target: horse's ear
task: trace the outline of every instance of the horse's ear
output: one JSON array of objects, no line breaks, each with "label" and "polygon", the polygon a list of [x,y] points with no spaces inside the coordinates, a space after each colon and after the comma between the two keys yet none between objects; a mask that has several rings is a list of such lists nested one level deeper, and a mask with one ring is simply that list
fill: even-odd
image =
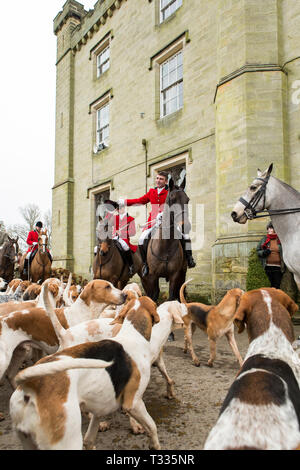
[{"label": "horse's ear", "polygon": [[260,177],[262,176],[262,172],[258,167],[257,172],[257,176]]},{"label": "horse's ear", "polygon": [[186,176],[185,176],[181,184],[180,183],[180,187],[183,191],[185,189],[186,183]]},{"label": "horse's ear", "polygon": [[268,177],[271,173],[273,168],[273,162],[269,167],[267,171],[267,175]]},{"label": "horse's ear", "polygon": [[171,192],[174,188],[174,182],[173,178],[170,178],[169,185],[169,191]]}]

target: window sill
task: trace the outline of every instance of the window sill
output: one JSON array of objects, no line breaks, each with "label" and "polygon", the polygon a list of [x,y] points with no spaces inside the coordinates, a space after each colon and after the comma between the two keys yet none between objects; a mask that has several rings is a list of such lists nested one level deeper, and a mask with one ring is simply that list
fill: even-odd
[{"label": "window sill", "polygon": [[108,149],[109,151],[110,146],[108,146],[105,148],[100,150],[95,153],[96,152],[92,151],[92,157],[102,156],[103,154],[107,153]]},{"label": "window sill", "polygon": [[99,81],[100,80],[105,76],[107,75],[110,69],[110,68],[108,69],[104,72],[103,72],[98,78],[96,74],[95,81]]},{"label": "window sill", "polygon": [[180,108],[180,109],[170,114],[160,118],[156,121],[158,127],[160,128],[167,127],[173,124],[173,122],[180,118],[183,112],[183,108]]}]

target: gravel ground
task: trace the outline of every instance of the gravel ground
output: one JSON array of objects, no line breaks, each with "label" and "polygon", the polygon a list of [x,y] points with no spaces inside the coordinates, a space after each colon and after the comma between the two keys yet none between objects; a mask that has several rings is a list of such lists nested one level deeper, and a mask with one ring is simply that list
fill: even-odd
[{"label": "gravel ground", "polygon": [[[217,345],[217,356],[213,369],[205,365],[209,355],[207,336],[200,330],[196,331],[193,342],[196,353],[201,361],[200,367],[195,367],[192,363],[189,354],[183,354],[183,330],[175,330],[175,342],[167,342],[164,349],[164,358],[169,375],[175,380],[175,388],[176,398],[172,400],[165,399],[166,385],[157,368],[153,367],[150,383],[143,397],[148,411],[156,423],[162,449],[173,450],[202,450],[209,432],[217,420],[220,408],[228,390],[239,370],[239,366],[227,342],[226,338],[222,338]],[[99,432],[97,437],[96,450],[147,450],[149,445],[148,438],[144,435],[133,435],[130,429],[128,417],[119,411],[108,417],[110,428],[107,432]],[[9,399],[12,392],[6,381],[0,388],[0,411],[4,412],[5,420],[0,422],[0,450],[22,450],[21,446],[13,432],[9,415]],[[246,353],[248,346],[248,335],[244,332],[240,335],[236,334],[236,340],[242,356]],[[300,325],[295,325],[295,336],[300,335]],[[83,430],[86,430],[88,421],[84,416],[83,421]]]}]

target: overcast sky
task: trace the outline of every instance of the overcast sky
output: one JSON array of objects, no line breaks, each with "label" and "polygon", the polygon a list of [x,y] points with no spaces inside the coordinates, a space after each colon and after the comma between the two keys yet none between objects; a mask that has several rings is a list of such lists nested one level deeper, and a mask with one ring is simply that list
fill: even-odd
[{"label": "overcast sky", "polygon": [[[65,0],[50,0],[49,2],[41,0],[14,0],[14,2],[1,2],[1,52],[0,103],[1,130],[0,135],[0,220],[9,225],[23,221],[18,208],[29,203],[36,203],[43,213],[52,208],[51,189],[54,183],[55,116],[56,56],[56,38],[53,32],[53,19],[63,7]],[[87,10],[92,9],[97,0],[85,0],[81,2]]]}]

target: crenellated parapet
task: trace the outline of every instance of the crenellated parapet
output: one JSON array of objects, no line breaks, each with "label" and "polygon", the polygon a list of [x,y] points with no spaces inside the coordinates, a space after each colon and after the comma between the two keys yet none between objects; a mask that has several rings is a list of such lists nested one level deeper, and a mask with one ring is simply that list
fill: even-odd
[{"label": "crenellated parapet", "polygon": [[105,25],[108,19],[113,16],[114,12],[120,8],[122,4],[127,2],[127,0],[99,0],[94,4],[94,9],[87,11],[85,10],[83,5],[74,0],[67,0],[63,8],[62,12],[59,13],[54,20],[54,33],[57,35],[66,23],[68,19],[72,18],[77,22],[75,23],[71,33],[70,46],[74,53],[79,50],[92,38],[94,34],[98,32],[101,27]]}]

